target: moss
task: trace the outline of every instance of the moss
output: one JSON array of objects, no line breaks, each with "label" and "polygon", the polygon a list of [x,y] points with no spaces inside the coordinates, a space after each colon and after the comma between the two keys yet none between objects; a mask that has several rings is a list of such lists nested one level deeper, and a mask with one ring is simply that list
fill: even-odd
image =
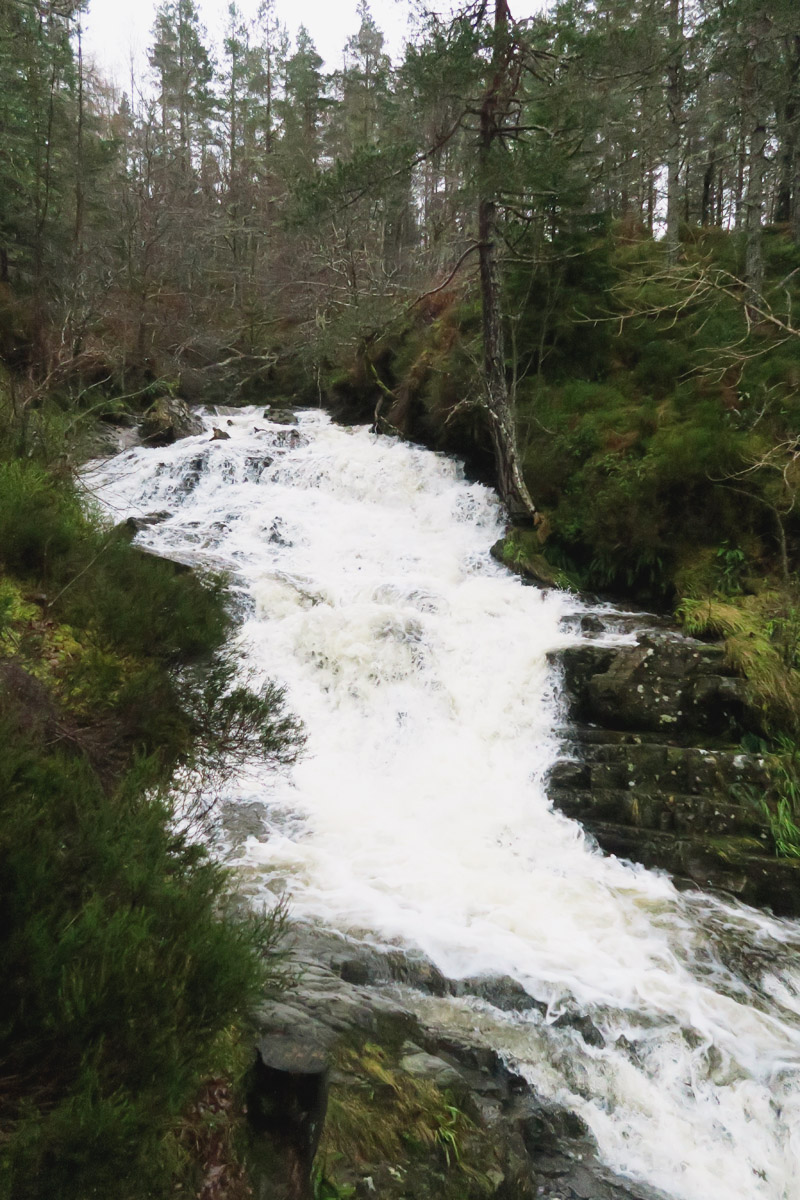
[{"label": "moss", "polygon": [[506,567],[525,578],[544,586],[570,587],[570,582],[566,574],[553,567],[543,554],[541,541],[535,531],[520,529],[512,529],[507,535],[492,547],[492,555]]},{"label": "moss", "polygon": [[18,581],[5,577],[0,582],[0,609],[6,618],[0,627],[0,652],[13,656],[28,673],[47,687],[57,701],[73,713],[88,714],[94,710],[113,708],[119,704],[122,689],[143,666],[142,661],[103,646],[95,630],[77,630],[70,625],[53,619],[41,603],[33,603],[25,599],[25,590]]},{"label": "moss", "polygon": [[0,638],[6,646],[16,645],[19,639],[21,629],[38,615],[39,610],[36,604],[25,598],[24,590],[20,583],[8,577],[0,577]]},{"label": "moss", "polygon": [[687,631],[700,636],[710,634],[724,637],[729,662],[746,678],[752,702],[762,712],[765,729],[778,733],[785,731],[795,734],[800,730],[800,596],[765,588],[755,594],[736,596],[711,595],[699,598],[685,597],[678,608],[678,615]]},{"label": "moss", "polygon": [[334,1078],[318,1160],[319,1192],[326,1195],[347,1194],[343,1190],[369,1175],[377,1183],[381,1195],[442,1197],[463,1200],[490,1195],[495,1190],[499,1164],[491,1136],[466,1113],[467,1094],[456,1095],[423,1078],[414,1077],[399,1067],[399,1051],[369,1041],[339,1047],[334,1060]]}]

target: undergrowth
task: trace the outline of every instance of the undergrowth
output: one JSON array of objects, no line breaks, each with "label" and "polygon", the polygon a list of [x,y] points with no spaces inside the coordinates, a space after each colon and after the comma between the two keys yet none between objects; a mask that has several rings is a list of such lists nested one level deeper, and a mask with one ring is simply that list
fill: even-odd
[{"label": "undergrowth", "polygon": [[359,1047],[340,1047],[336,1059],[338,1083],[332,1088],[316,1171],[315,1196],[320,1200],[337,1200],[354,1194],[352,1181],[376,1171],[388,1172],[393,1190],[406,1188],[408,1194],[433,1194],[452,1198],[481,1197],[492,1193],[491,1171],[497,1167],[491,1140],[464,1110],[461,1099],[427,1079],[415,1077],[397,1066],[387,1048],[368,1042]]},{"label": "undergrowth", "polygon": [[761,714],[761,736],[750,735],[747,748],[756,750],[764,756],[771,782],[768,795],[753,795],[748,798],[767,820],[776,854],[787,857],[800,857],[800,596],[796,588],[786,591],[766,588],[754,594],[685,598],[678,607],[678,615],[688,633],[700,636],[711,635],[724,638],[728,659],[745,678],[753,709]]},{"label": "undergrowth", "polygon": [[729,661],[745,677],[753,705],[761,712],[765,729],[800,736],[800,595],[765,589],[754,594],[731,597],[684,598],[678,607],[677,614],[687,632],[699,636],[713,635],[724,638]]},{"label": "undergrowth", "polygon": [[0,767],[0,940],[6,980],[0,1002],[0,1043],[2,1047],[0,1189],[8,1197],[111,1195],[129,1197],[162,1195],[181,1180],[170,1157],[170,1132],[205,1078],[226,1068],[231,1027],[239,1025],[275,975],[270,960],[280,916],[234,917],[225,872],[171,826],[169,802],[141,786],[152,776],[147,763],[134,763],[112,793],[105,792],[86,759],[62,748],[50,750],[35,731],[21,734],[10,714],[0,729],[6,749]]},{"label": "undergrowth", "polygon": [[0,878],[0,957],[5,967],[0,1016],[0,1193],[4,1200],[115,1198],[130,1200],[197,1194],[207,1169],[229,1180],[231,1196],[248,1194],[237,1158],[235,1128],[242,1115],[237,1082],[247,1066],[243,1035],[254,1002],[285,982],[276,948],[283,911],[245,917],[233,901],[230,878],[203,850],[170,788],[176,772],[198,781],[201,817],[225,768],[257,757],[278,766],[293,761],[303,740],[298,722],[286,712],[281,688],[243,685],[219,649],[229,626],[224,579],[198,576],[142,553],[83,506],[66,461],[40,452],[15,459],[6,442],[0,461]]}]

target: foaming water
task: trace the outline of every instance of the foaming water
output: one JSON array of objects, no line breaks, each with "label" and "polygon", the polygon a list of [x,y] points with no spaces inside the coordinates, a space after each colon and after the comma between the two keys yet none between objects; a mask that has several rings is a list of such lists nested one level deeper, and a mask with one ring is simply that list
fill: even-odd
[{"label": "foaming water", "polygon": [[[544,1093],[571,1106],[588,1122],[609,1165],[680,1200],[800,1200],[800,926],[702,896],[679,895],[665,877],[596,854],[577,825],[550,810],[542,781],[557,752],[558,696],[546,655],[573,640],[562,621],[578,607],[574,598],[524,586],[491,560],[488,550],[501,531],[501,513],[493,492],[467,481],[454,461],[406,444],[336,427],[321,413],[302,413],[299,429],[272,426],[255,410],[242,410],[229,421],[230,440],[208,443],[208,433],[164,449],[128,451],[87,475],[87,484],[115,517],[166,510],[170,516],[141,532],[140,542],[157,552],[230,571],[247,613],[236,643],[244,664],[287,685],[290,703],[308,727],[308,752],[291,774],[229,781],[230,800],[265,802],[264,832],[248,839],[237,858],[254,890],[289,889],[294,913],[337,928],[424,950],[451,979],[484,974],[512,976],[549,1007],[547,1015],[510,1016],[452,1004],[451,1020],[491,1024],[491,1037]],[[592,1022],[589,1040],[568,1022],[577,1015]]]}]

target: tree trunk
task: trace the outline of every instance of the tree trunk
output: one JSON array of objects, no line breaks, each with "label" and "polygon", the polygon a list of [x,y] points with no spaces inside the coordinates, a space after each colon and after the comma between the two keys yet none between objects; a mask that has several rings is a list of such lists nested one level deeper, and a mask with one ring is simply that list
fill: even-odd
[{"label": "tree trunk", "polygon": [[762,218],[764,193],[765,151],[767,141],[766,120],[760,115],[755,118],[750,145],[748,179],[745,200],[745,228],[746,234],[745,279],[747,286],[747,306],[759,304],[763,285]]},{"label": "tree trunk", "polygon": [[82,27],[79,15],[77,29],[77,63],[78,79],[76,147],[74,247],[76,261],[79,266],[83,255],[84,191],[84,76]]},{"label": "tree trunk", "polygon": [[667,151],[667,211],[666,244],[669,264],[676,263],[679,253],[680,201],[679,183],[681,138],[681,90],[680,84],[682,41],[682,33],[680,15],[680,0],[670,0],[668,25],[670,45],[667,67],[667,109],[669,133]]},{"label": "tree trunk", "polygon": [[743,114],[739,131],[737,169],[734,196],[734,227],[737,232],[741,231],[744,224],[744,215],[745,209],[743,200],[744,194],[744,180],[746,161],[746,146],[745,119]]},{"label": "tree trunk", "polygon": [[714,179],[716,166],[715,161],[715,149],[712,149],[704,173],[701,206],[701,224],[704,228],[713,223],[714,215]]},{"label": "tree trunk", "polygon": [[750,57],[746,79],[745,109],[750,125],[747,184],[744,200],[744,222],[746,237],[745,263],[746,301],[750,318],[757,319],[751,308],[760,304],[764,273],[762,239],[762,227],[764,203],[764,182],[767,165],[765,154],[767,143],[767,103],[764,95],[763,78],[764,67],[768,57],[770,24],[763,11],[756,15],[751,26]]},{"label": "tree trunk", "polygon": [[535,507],[526,487],[519,459],[514,415],[505,369],[505,351],[496,242],[497,208],[492,168],[493,151],[502,136],[501,128],[509,97],[511,47],[508,28],[509,12],[506,0],[495,0],[494,39],[490,79],[482,100],[480,115],[479,179],[481,191],[478,208],[479,253],[483,340],[483,367],[485,398],[495,459],[498,491],[512,521],[529,521],[535,516]]},{"label": "tree trunk", "polygon": [[789,223],[792,219],[796,198],[796,179],[795,170],[800,134],[800,35],[796,35],[786,47],[789,64],[786,96],[779,124],[779,146],[778,153],[779,173],[778,190],[774,218],[776,222]]}]

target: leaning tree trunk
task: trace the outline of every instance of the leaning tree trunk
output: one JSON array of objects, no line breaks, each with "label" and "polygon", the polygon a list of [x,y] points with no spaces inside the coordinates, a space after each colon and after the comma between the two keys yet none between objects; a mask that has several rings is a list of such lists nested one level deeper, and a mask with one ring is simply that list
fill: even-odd
[{"label": "leaning tree trunk", "polygon": [[502,124],[507,112],[511,78],[511,50],[508,28],[509,11],[506,0],[495,0],[494,41],[490,79],[482,101],[480,115],[480,196],[478,210],[479,255],[482,313],[484,390],[495,460],[498,491],[513,522],[533,520],[535,508],[525,483],[518,453],[514,412],[505,370],[505,354],[496,241],[497,208],[493,175],[493,150],[502,137]]}]

